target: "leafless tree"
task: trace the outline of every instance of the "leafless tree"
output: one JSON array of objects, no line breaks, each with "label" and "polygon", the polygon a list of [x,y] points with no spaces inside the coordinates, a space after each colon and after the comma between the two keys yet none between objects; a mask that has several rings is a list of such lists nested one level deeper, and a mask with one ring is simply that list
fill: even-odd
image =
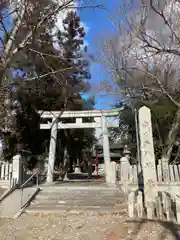
[{"label": "leafless tree", "polygon": [[167,140],[167,151],[163,153],[164,157],[170,159],[171,154],[174,143],[175,143],[177,134],[180,129],[180,102],[178,96],[174,95],[175,89],[179,89],[179,82],[180,44],[179,20],[180,18],[180,1],[167,0],[163,1],[159,0],[137,0],[133,2],[129,0],[119,7],[111,20],[116,30],[115,36],[107,38],[102,42],[98,48],[100,58],[95,59],[102,63],[108,70],[114,80],[120,80],[120,93],[130,98],[146,93],[153,95],[154,93],[165,97],[174,104],[177,109],[177,113],[169,133]]}]

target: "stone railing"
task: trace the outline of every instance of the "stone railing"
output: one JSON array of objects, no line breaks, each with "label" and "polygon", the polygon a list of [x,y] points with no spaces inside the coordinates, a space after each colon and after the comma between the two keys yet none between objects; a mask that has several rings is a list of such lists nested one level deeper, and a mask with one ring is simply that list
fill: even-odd
[{"label": "stone railing", "polygon": [[176,165],[176,164],[169,165],[165,160],[161,159],[158,161],[157,170],[157,178],[158,182],[180,182],[180,165]]},{"label": "stone railing", "polygon": [[[169,165],[164,164],[162,160],[159,160],[159,164],[156,166],[157,172],[156,170],[157,176],[157,182],[162,184],[165,183],[169,182],[174,183],[179,183],[180,185],[180,165],[171,164]],[[129,184],[138,184],[139,181],[137,180],[139,179],[141,174],[141,170],[139,165],[131,165],[127,162],[122,162],[124,163],[118,164],[117,175],[120,184],[128,180]]]},{"label": "stone railing", "polygon": [[0,181],[5,180],[11,180],[12,174],[12,164],[10,163],[5,162],[1,161],[0,164]]},{"label": "stone railing", "polygon": [[[165,157],[158,161],[158,165],[156,165],[155,155],[154,150],[153,135],[151,117],[151,112],[149,108],[144,106],[139,109],[139,116],[138,114],[139,124],[140,150],[141,155],[140,155],[142,170],[143,177],[142,178],[143,181],[142,188],[132,188],[130,185],[130,173],[132,170],[130,167],[127,171],[128,164],[125,160],[122,163],[122,167],[126,169],[126,174],[122,169],[122,174],[125,174],[128,183],[126,187],[127,191],[128,199],[128,210],[130,218],[135,218],[154,219],[170,221],[180,223],[180,165],[168,165],[168,159]],[[139,173],[139,169],[137,172]]]},{"label": "stone railing", "polygon": [[[139,165],[130,165],[129,162],[121,162],[123,163],[117,165],[117,178],[119,183],[122,184],[126,182],[127,183],[130,185],[134,185],[143,184],[142,173],[141,169]],[[180,165],[169,165],[165,163],[161,160],[159,160],[159,164],[156,167],[157,180],[157,184],[159,184],[162,186],[165,184],[170,183],[171,185],[176,184],[180,184]]]},{"label": "stone railing", "polygon": [[127,162],[125,163],[121,163],[118,168],[119,168],[117,173],[118,175],[118,177],[119,183],[123,184],[123,182],[128,182],[130,184],[136,184],[137,186],[138,182],[138,174],[139,170],[138,165],[131,165]]},{"label": "stone railing", "polygon": [[128,198],[128,209],[129,217],[135,219],[139,218],[142,219],[158,220],[175,222],[179,224],[180,222],[180,196],[176,195],[171,195],[165,191],[159,192],[158,191],[154,199],[155,200],[150,203],[146,203],[146,201],[143,197],[143,195],[141,191],[133,191],[129,193]]},{"label": "stone railing", "polygon": [[21,177],[22,179],[23,169],[22,164],[22,160],[20,155],[15,155],[12,160],[12,163],[9,163],[4,161],[0,161],[0,184],[1,186],[5,186],[9,188],[11,188],[18,185],[20,182]]}]

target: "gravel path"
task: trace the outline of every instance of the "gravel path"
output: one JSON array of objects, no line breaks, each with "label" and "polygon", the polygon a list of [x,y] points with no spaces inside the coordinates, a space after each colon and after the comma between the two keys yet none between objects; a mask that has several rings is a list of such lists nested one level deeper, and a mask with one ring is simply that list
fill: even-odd
[{"label": "gravel path", "polygon": [[87,213],[75,214],[66,213],[61,215],[24,215],[19,218],[15,220],[5,219],[0,219],[0,240],[33,240],[37,239],[42,240],[108,240],[170,240],[174,239],[178,240],[178,232],[180,228],[173,225],[173,224],[162,222],[147,222],[143,221],[139,222],[130,222],[126,217],[126,213],[120,215],[114,214],[102,214],[98,213],[88,214]]}]

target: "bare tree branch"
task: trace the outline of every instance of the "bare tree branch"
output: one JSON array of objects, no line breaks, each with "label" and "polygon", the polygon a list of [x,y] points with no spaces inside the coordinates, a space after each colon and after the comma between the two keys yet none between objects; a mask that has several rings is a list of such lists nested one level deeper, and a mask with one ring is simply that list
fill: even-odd
[{"label": "bare tree branch", "polygon": [[165,0],[164,2],[159,0],[155,1],[151,0],[146,1],[140,0],[140,4],[133,7],[126,5],[122,6],[125,8],[123,22],[118,14],[113,16],[113,20],[115,19],[115,24],[113,23],[117,31],[114,36],[108,36],[98,47],[97,62],[102,64],[106,68],[114,82],[118,81],[121,94],[123,90],[126,97],[134,98],[134,92],[137,97],[148,93],[154,103],[155,98],[166,99],[175,106],[176,112],[176,116],[170,129],[167,137],[166,146],[168,146],[162,154],[169,159],[180,128],[180,100],[175,91],[180,89],[179,78],[180,50],[180,33],[179,29],[180,19],[180,3],[176,1],[171,1]]},{"label": "bare tree branch", "polygon": [[54,74],[67,71],[70,70],[72,70],[71,66],[70,68],[66,68],[57,70],[55,71],[51,71],[45,74],[36,76],[37,77],[27,78],[24,80],[29,81],[30,81],[38,79],[41,79]]},{"label": "bare tree branch", "polygon": [[15,13],[14,25],[12,31],[4,48],[3,54],[1,57],[1,75],[0,80],[2,85],[3,85],[5,78],[6,80],[7,72],[11,66],[14,59],[17,55],[20,52],[33,42],[36,37],[36,33],[40,27],[45,25],[49,20],[54,18],[59,12],[64,11],[67,9],[80,8],[98,8],[103,6],[97,4],[95,5],[91,4],[82,6],[74,6],[74,0],[66,0],[62,2],[56,6],[55,7],[50,5],[47,9],[42,15],[36,25],[31,29],[26,34],[21,42],[17,44],[15,41],[18,35],[23,23],[24,16],[30,14],[29,17],[30,17],[33,11],[32,6],[30,6],[30,2],[25,0],[22,0],[21,2],[16,5],[14,11],[13,9],[13,13]]}]

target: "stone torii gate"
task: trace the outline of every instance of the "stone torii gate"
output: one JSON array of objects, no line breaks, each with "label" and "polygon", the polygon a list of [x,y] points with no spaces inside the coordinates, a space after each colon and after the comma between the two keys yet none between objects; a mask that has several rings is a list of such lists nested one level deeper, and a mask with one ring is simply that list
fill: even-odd
[{"label": "stone torii gate", "polygon": [[[97,110],[75,111],[50,111],[52,112],[46,111],[39,111],[39,113],[42,119],[51,119],[51,122],[46,123],[44,124],[40,124],[40,129],[51,129],[50,143],[49,150],[48,166],[47,179],[47,183],[52,183],[53,181],[53,176],[56,153],[56,149],[57,133],[58,129],[77,129],[84,128],[82,129],[89,128],[101,128],[102,130],[103,142],[103,150],[105,166],[105,170],[106,182],[108,182],[109,177],[108,166],[110,162],[109,138],[108,133],[108,127],[118,127],[118,125],[116,124],[108,124],[106,118],[107,117],[112,117],[119,116],[119,112],[123,109],[121,108],[117,108],[119,109],[105,110]],[[64,118],[68,118],[70,119],[74,118],[76,120],[75,123],[62,123],[61,119],[66,119]],[[85,122],[87,118],[93,118],[95,122]]]}]

